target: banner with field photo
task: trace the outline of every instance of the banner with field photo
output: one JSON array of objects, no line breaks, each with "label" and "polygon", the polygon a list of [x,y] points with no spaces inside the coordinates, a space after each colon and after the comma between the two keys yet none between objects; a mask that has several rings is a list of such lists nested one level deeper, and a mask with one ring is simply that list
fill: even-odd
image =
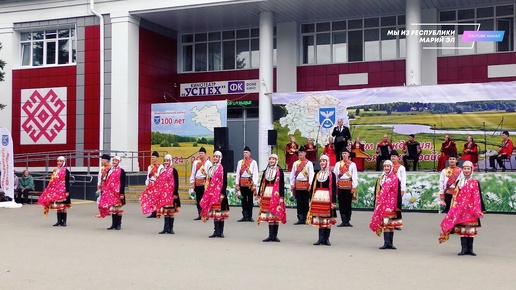
[{"label": "banner with field photo", "polygon": [[[152,150],[159,151],[162,158],[165,153],[172,154],[175,165],[190,164],[190,160],[184,159],[190,157],[202,147],[205,147],[210,154],[213,150],[213,136],[215,127],[227,127],[227,101],[205,101],[203,102],[166,103],[152,104],[151,145]],[[178,170],[183,169],[179,165]]]},{"label": "banner with field photo", "polygon": [[412,86],[334,91],[282,93],[274,93],[272,98],[274,106],[274,126],[278,131],[278,141],[280,164],[284,165],[284,149],[291,135],[295,137],[298,145],[305,145],[307,138],[312,138],[319,146],[319,155],[327,143],[337,119],[342,118],[345,125],[350,127],[352,138],[358,137],[365,146],[365,150],[371,157],[365,161],[366,170],[375,169],[376,151],[376,144],[381,141],[383,135],[387,133],[396,150],[400,150],[410,134],[414,134],[422,149],[420,157],[420,170],[433,170],[440,154],[441,145],[444,141],[444,136],[448,134],[456,144],[460,156],[468,135],[472,136],[479,147],[479,168],[483,169],[485,165],[484,157],[497,153],[502,140],[501,132],[507,130],[511,136],[516,134],[516,82],[492,82],[494,83],[426,86]]}]

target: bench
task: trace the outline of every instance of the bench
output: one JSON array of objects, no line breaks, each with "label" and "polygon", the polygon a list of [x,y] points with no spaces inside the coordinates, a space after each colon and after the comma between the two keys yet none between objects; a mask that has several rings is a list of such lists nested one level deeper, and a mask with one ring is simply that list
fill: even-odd
[{"label": "bench", "polygon": [[39,200],[39,197],[42,193],[42,191],[29,191],[28,195],[28,199],[30,199],[30,204],[33,204],[33,199],[36,195]]}]

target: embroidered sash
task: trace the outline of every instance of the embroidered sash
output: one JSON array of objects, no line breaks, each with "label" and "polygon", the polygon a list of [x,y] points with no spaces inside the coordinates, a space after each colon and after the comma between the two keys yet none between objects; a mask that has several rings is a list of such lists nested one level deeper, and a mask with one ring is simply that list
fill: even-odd
[{"label": "embroidered sash", "polygon": [[299,173],[303,172],[303,174],[306,178],[308,175],[308,174],[305,167],[307,166],[308,160],[301,161],[299,160],[297,161],[296,162],[296,168],[295,177],[298,178],[296,177],[300,174]]},{"label": "embroidered sash", "polygon": [[450,188],[450,187],[456,183],[459,176],[462,171],[462,169],[456,166],[454,168],[448,167],[446,170],[445,174],[448,179],[446,183],[446,189]]}]

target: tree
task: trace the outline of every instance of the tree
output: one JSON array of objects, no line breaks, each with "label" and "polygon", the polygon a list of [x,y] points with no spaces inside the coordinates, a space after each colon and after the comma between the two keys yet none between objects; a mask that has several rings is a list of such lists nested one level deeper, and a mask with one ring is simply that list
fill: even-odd
[{"label": "tree", "polygon": [[[4,81],[5,72],[3,71],[6,64],[6,62],[1,59],[0,60],[0,82]],[[4,109],[6,105],[0,103],[0,110]],[[0,42],[0,52],[2,48],[2,45]]]}]

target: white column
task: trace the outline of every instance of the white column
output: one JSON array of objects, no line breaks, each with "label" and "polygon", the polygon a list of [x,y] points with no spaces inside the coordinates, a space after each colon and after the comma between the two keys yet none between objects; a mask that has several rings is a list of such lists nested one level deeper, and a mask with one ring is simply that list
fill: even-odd
[{"label": "white column", "polygon": [[298,30],[299,25],[296,21],[292,22],[276,23],[277,41],[277,63],[276,70],[277,84],[276,91],[284,93],[289,92],[297,92],[297,72],[298,56],[299,44],[297,36],[299,35]]},{"label": "white column", "polygon": [[[409,33],[406,38],[406,85],[421,85],[422,49],[420,44],[418,35],[412,35],[412,33]],[[413,25],[413,23],[421,23],[421,0],[406,0],[406,20],[407,30],[412,31],[420,29],[420,25]]]},{"label": "white column", "polygon": [[[425,69],[421,71],[421,85],[437,85],[437,57],[438,49],[425,49],[421,48],[422,54],[422,65]],[[434,8],[430,9],[425,9],[421,11],[421,17],[422,23],[438,23],[438,11]],[[437,47],[437,43],[427,43],[420,45],[423,47]],[[440,29],[436,26],[426,26],[422,29]]]},{"label": "white column", "polygon": [[[131,16],[126,13],[111,15],[112,38],[111,91],[111,151],[138,151],[138,131],[139,127],[138,118],[138,110],[139,98],[138,94],[139,56],[139,19]],[[130,168],[123,166],[126,170]]]},{"label": "white column", "polygon": [[[4,127],[12,133],[12,115],[13,117],[12,86],[13,81],[12,74],[12,70],[14,66],[14,63],[18,55],[20,55],[18,51],[20,47],[19,40],[15,35],[12,23],[8,25],[0,25],[0,43],[2,44],[2,48],[0,51],[0,59],[6,62],[4,69],[4,81],[0,83],[0,90],[1,94],[0,99],[0,104],[7,105],[4,109],[0,111],[0,126]],[[20,140],[12,140],[16,143]]]},{"label": "white column", "polygon": [[268,156],[270,152],[270,147],[268,144],[267,136],[268,130],[273,129],[272,104],[271,94],[273,90],[273,16],[272,12],[265,11],[260,13],[260,36],[259,53],[260,59],[259,76],[261,85],[259,92],[259,167],[261,171],[266,168],[268,161]]}]

